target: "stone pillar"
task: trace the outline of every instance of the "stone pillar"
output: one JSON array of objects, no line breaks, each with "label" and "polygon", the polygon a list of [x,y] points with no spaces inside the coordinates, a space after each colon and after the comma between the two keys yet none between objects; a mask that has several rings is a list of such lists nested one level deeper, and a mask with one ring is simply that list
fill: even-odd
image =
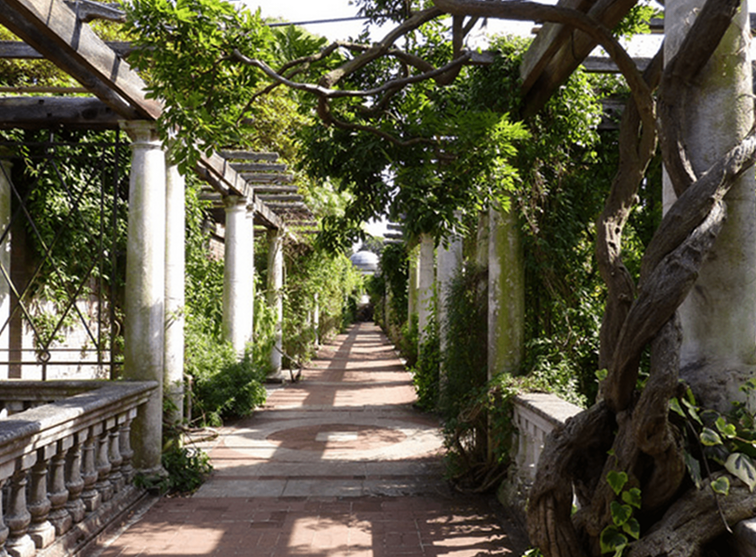
[{"label": "stone pillar", "polygon": [[438,313],[439,324],[440,346],[442,353],[447,345],[448,340],[445,334],[447,308],[451,283],[462,267],[463,255],[462,250],[463,246],[461,237],[455,233],[451,233],[448,237],[446,243],[442,242],[438,249],[437,262]]},{"label": "stone pillar", "polygon": [[516,372],[521,365],[524,351],[524,269],[522,249],[518,231],[517,218],[513,211],[506,212],[490,208],[489,215],[488,294],[489,303],[488,314],[488,375],[489,379],[498,374]]},{"label": "stone pillar", "polygon": [[[754,374],[756,358],[756,189],[752,170],[743,174],[724,199],[727,205],[727,221],[704,265],[695,286],[679,310],[684,331],[681,352],[681,375],[691,386],[704,403],[726,411],[730,410],[730,402],[739,397],[738,386]],[[750,51],[750,38],[747,3],[742,1],[742,8],[712,58],[696,81],[696,91],[687,95],[686,120],[681,127],[694,171],[699,175],[724,153],[738,143],[753,125],[753,105]],[[668,0],[665,9],[665,60],[671,60],[705,0]],[[670,184],[665,180],[665,208],[674,202],[675,197]]]},{"label": "stone pillar", "polygon": [[419,249],[417,244],[410,249],[408,254],[409,258],[409,268],[408,272],[409,276],[408,293],[408,319],[410,323],[414,317],[418,312],[419,271],[420,258],[419,253]]},{"label": "stone pillar", "polygon": [[427,329],[430,323],[432,316],[434,300],[435,272],[435,247],[433,237],[428,234],[422,234],[420,240],[420,249],[418,271],[418,335],[419,343],[422,344],[426,339],[428,334]]},{"label": "stone pillar", "polygon": [[[0,153],[0,236],[0,252],[0,361],[10,361],[10,332],[11,290],[10,285],[11,275],[11,239],[10,232],[12,192],[11,177],[12,162],[5,157],[6,153]],[[0,368],[0,380],[9,378],[9,364],[2,364]]]},{"label": "stone pillar", "polygon": [[223,323],[224,336],[232,345],[239,357],[243,356],[246,344],[252,340],[253,310],[254,259],[252,255],[253,229],[247,214],[247,198],[230,195],[226,200],[226,217],[224,251]]},{"label": "stone pillar", "polygon": [[156,381],[159,387],[142,408],[133,426],[134,464],[144,474],[161,473],[162,424],[165,335],[165,260],[166,234],[166,172],[165,155],[153,123],[144,121],[122,122],[122,126],[132,139],[132,160],[130,176],[126,276],[124,308],[124,377],[129,380]]},{"label": "stone pillar", "polygon": [[270,360],[273,374],[282,370],[282,356],[283,298],[282,294],[283,284],[283,235],[281,230],[272,229],[267,231],[268,243],[268,278],[267,289],[269,306],[274,310],[275,318],[275,344],[271,351]]},{"label": "stone pillar", "polygon": [[166,183],[166,243],[165,266],[165,358],[164,390],[171,406],[167,411],[168,423],[177,424],[183,421],[184,382],[185,269],[185,182],[175,165],[167,168]]}]

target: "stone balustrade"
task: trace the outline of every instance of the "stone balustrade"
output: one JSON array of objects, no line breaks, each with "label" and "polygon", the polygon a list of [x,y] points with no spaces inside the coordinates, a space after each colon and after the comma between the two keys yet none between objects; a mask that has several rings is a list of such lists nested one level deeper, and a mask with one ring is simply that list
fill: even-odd
[{"label": "stone balustrade", "polygon": [[547,393],[523,393],[515,397],[513,419],[517,434],[513,446],[517,447],[514,469],[499,491],[499,499],[518,512],[523,517],[529,491],[535,479],[538,461],[543,449],[545,439],[554,428],[565,423],[568,419],[582,411],[580,407],[565,401],[555,395]]},{"label": "stone balustrade", "polygon": [[139,406],[143,405],[157,385],[152,382],[116,382],[66,381],[56,382],[2,381],[0,385],[0,404],[5,415],[0,421],[0,483],[4,495],[0,503],[0,554],[21,557],[63,555],[78,549],[142,496],[142,491],[130,485],[134,475],[130,430]]}]

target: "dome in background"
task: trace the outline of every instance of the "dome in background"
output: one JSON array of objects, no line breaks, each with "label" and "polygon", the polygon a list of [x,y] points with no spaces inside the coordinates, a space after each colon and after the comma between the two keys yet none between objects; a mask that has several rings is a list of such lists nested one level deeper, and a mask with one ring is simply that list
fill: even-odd
[{"label": "dome in background", "polygon": [[374,275],[377,270],[379,259],[378,255],[370,251],[362,250],[357,252],[350,257],[352,264],[364,274]]}]

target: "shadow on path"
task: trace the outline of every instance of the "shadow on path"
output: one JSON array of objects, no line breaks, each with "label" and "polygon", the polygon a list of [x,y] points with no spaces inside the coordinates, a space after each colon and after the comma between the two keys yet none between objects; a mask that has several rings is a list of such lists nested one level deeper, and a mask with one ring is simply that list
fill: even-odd
[{"label": "shadow on path", "polygon": [[488,498],[464,496],[451,492],[442,477],[442,439],[435,419],[414,409],[414,391],[410,377],[380,329],[370,323],[358,323],[323,348],[312,364],[303,370],[302,381],[272,391],[263,410],[222,430],[219,440],[208,448],[216,471],[192,498],[162,498],[124,533],[100,553],[103,557],[211,555],[367,557],[520,555],[525,547],[521,535]]}]

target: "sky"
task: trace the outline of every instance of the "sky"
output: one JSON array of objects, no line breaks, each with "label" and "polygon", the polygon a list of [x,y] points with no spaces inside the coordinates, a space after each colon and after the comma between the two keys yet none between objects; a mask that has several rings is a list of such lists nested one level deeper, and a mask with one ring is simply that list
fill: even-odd
[{"label": "sky", "polygon": [[[296,23],[330,19],[353,17],[357,15],[358,9],[356,5],[350,5],[350,0],[244,0],[251,10],[260,7],[262,17],[277,17]],[[302,25],[314,34],[323,35],[332,40],[348,38],[350,36],[357,36],[363,28],[364,21],[352,21],[346,22]],[[488,22],[489,31],[502,32],[513,28],[499,21],[492,20]],[[528,23],[517,24],[519,31],[525,33],[529,32],[532,25]],[[381,30],[372,30],[372,39],[382,38]]]}]

